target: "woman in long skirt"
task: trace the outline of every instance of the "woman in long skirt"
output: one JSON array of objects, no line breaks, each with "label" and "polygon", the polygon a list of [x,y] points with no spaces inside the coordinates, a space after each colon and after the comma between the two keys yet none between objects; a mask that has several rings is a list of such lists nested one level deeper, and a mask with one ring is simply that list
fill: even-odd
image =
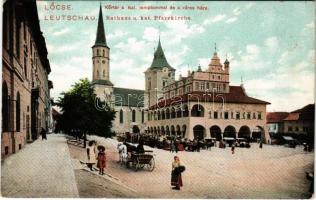
[{"label": "woman in long skirt", "polygon": [[96,162],[96,154],[95,145],[95,141],[90,141],[87,148],[86,147],[87,154],[87,158],[86,163],[90,170],[93,171],[93,166]]},{"label": "woman in long skirt", "polygon": [[174,160],[172,164],[171,181],[171,185],[176,187],[171,188],[173,189],[180,190],[180,187],[184,186],[183,185],[182,181],[181,172],[180,172],[175,168],[180,167],[180,161],[178,156],[176,156],[175,155]]}]

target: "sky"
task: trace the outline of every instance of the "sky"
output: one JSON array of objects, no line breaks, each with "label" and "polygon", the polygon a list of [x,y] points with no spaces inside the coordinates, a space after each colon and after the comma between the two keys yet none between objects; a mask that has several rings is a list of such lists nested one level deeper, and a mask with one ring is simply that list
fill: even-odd
[{"label": "sky", "polygon": [[[242,80],[248,96],[271,102],[267,107],[267,111],[292,111],[313,102],[315,97],[315,19],[314,2],[219,2],[215,1],[201,2],[147,2],[127,1],[121,2],[109,1],[54,1],[54,5],[49,1],[38,1],[38,7],[41,29],[46,40],[48,55],[52,71],[48,78],[54,82],[54,88],[51,92],[51,96],[56,100],[61,92],[69,90],[71,86],[81,78],[92,78],[92,47],[95,41],[99,8],[101,2],[107,43],[110,48],[110,78],[115,87],[141,89],[145,87],[144,72],[151,64],[154,52],[160,35],[162,46],[169,64],[176,69],[176,78],[180,75],[186,76],[188,70],[196,70],[199,63],[205,71],[214,52],[214,47],[216,42],[218,55],[223,63],[227,56],[230,63],[230,85],[240,85]],[[174,6],[176,10],[140,10],[138,6]],[[155,16],[188,16],[191,20],[153,20]],[[90,20],[55,20],[61,15],[80,16],[86,17]],[[119,16],[136,17],[138,20],[107,20],[107,16]],[[140,16],[149,16],[152,20],[139,20]],[[197,6],[205,6],[208,10],[197,10]],[[110,6],[119,6],[120,9],[109,9]],[[128,10],[127,6],[135,6],[135,10]],[[195,8],[193,10],[182,9],[186,6]],[[63,10],[62,6],[70,9]]]}]

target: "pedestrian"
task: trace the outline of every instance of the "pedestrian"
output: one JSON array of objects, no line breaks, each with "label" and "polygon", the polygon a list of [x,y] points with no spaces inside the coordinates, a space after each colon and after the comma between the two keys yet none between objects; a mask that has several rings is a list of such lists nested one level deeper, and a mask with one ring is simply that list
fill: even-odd
[{"label": "pedestrian", "polygon": [[137,144],[136,152],[139,153],[144,153],[145,151],[143,145],[144,141],[143,143],[143,140],[140,140],[138,146]]},{"label": "pedestrian", "polygon": [[183,185],[181,173],[183,172],[185,168],[183,168],[185,167],[180,165],[180,160],[178,156],[174,156],[174,161],[172,163],[171,181],[171,186],[175,186],[171,189],[180,190],[180,186],[181,188]]},{"label": "pedestrian", "polygon": [[235,143],[233,143],[231,149],[232,154],[234,154],[235,148]]},{"label": "pedestrian", "polygon": [[45,140],[43,139],[47,140],[46,131],[44,128],[42,128],[40,133],[42,137],[42,140]]},{"label": "pedestrian", "polygon": [[98,146],[98,152],[99,150],[97,158],[97,166],[99,169],[99,173],[100,175],[104,175],[104,168],[106,168],[106,160],[105,147],[101,145]]},{"label": "pedestrian", "polygon": [[96,162],[96,156],[95,145],[95,141],[89,141],[88,146],[86,149],[87,155],[87,159],[86,163],[90,170],[93,171],[93,166]]},{"label": "pedestrian", "polygon": [[262,140],[260,140],[259,148],[262,148],[263,146]]}]

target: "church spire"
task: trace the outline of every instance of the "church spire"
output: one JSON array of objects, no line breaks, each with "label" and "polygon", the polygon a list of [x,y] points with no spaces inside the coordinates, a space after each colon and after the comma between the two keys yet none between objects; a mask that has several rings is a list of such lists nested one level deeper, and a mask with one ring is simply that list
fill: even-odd
[{"label": "church spire", "polygon": [[96,37],[95,46],[103,46],[108,47],[106,41],[105,33],[104,28],[103,18],[102,11],[102,6],[100,5],[99,15],[98,22],[97,33]]},{"label": "church spire", "polygon": [[160,35],[159,34],[159,39],[157,48],[154,54],[154,58],[153,60],[150,68],[161,68],[166,67],[173,70],[175,69],[171,67],[168,62],[166,58],[163,50],[162,47],[160,39]]}]

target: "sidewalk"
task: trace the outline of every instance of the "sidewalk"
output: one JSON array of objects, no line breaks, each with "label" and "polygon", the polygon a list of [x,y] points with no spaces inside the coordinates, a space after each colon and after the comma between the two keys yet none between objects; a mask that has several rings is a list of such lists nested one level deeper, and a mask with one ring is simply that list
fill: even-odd
[{"label": "sidewalk", "polygon": [[78,191],[69,150],[64,136],[59,134],[47,134],[48,140],[42,141],[40,138],[32,144],[26,145],[26,147],[17,153],[5,159],[1,167],[1,192],[3,197],[79,197]]}]

